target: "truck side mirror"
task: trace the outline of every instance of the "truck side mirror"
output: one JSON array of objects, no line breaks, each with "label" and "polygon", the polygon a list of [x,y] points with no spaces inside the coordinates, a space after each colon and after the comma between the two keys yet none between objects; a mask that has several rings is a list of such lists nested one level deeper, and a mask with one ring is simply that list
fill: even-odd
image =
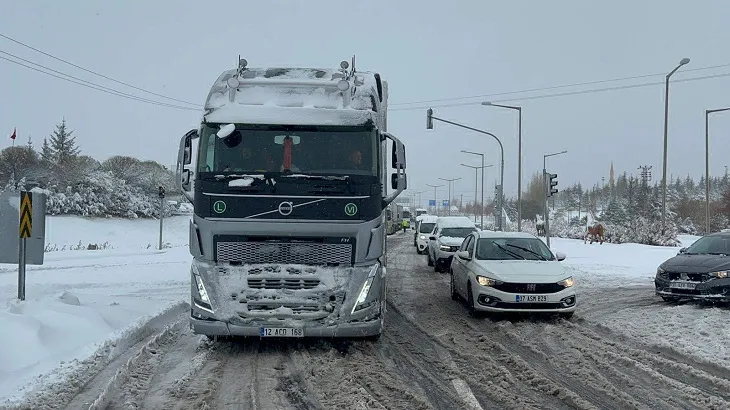
[{"label": "truck side mirror", "polygon": [[407,180],[405,172],[400,174],[396,173],[392,173],[394,174],[391,174],[391,188],[395,190],[403,190],[407,189]]},{"label": "truck side mirror", "polygon": [[188,200],[191,202],[193,201],[193,196],[191,192],[191,171],[185,166],[192,164],[192,143],[193,139],[197,139],[199,136],[197,129],[192,129],[185,134],[181,139],[178,154],[176,176],[178,187]]}]

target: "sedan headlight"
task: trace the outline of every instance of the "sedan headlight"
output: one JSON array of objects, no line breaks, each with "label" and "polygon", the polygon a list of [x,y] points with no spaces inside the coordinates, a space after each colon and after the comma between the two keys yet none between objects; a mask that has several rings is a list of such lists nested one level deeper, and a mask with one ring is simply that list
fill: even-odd
[{"label": "sedan headlight", "polygon": [[728,271],[717,271],[713,272],[710,272],[709,275],[714,277],[717,278],[727,278],[728,276]]},{"label": "sedan headlight", "polygon": [[661,275],[661,274],[665,273],[665,270],[660,267],[658,267],[656,273],[657,275]]},{"label": "sedan headlight", "polygon": [[569,277],[569,278],[563,280],[557,283],[560,285],[566,288],[568,288],[574,286],[574,279],[573,277]]},{"label": "sedan headlight", "polygon": [[489,286],[489,287],[497,285],[502,283],[503,282],[494,279],[482,276],[477,275],[476,278],[477,282],[482,286]]},{"label": "sedan headlight", "polygon": [[450,251],[451,249],[451,247],[446,245],[440,245],[439,248],[440,250],[445,251]]},{"label": "sedan headlight", "polygon": [[420,235],[420,237],[418,237],[422,240],[425,240],[426,238],[426,236],[424,235]]}]

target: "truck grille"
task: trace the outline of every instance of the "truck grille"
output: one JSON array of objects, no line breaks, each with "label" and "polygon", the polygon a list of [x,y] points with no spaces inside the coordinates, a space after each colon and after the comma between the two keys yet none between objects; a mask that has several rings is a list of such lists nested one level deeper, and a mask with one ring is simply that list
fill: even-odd
[{"label": "truck grille", "polygon": [[319,279],[296,279],[270,278],[260,279],[248,278],[248,287],[252,289],[276,289],[299,290],[311,289],[315,288],[319,285],[320,281]]},{"label": "truck grille", "polygon": [[331,238],[279,239],[241,238],[237,240],[229,240],[225,238],[216,238],[216,258],[218,262],[250,264],[288,264],[311,265],[351,265],[353,261],[354,243],[354,238]]}]

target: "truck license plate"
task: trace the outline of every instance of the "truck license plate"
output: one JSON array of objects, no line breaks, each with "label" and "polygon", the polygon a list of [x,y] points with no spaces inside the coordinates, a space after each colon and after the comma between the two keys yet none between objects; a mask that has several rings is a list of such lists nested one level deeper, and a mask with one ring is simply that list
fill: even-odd
[{"label": "truck license plate", "polygon": [[543,303],[548,301],[548,299],[546,295],[516,295],[516,302],[532,302]]},{"label": "truck license plate", "polygon": [[303,337],[303,329],[299,328],[260,328],[260,337]]}]

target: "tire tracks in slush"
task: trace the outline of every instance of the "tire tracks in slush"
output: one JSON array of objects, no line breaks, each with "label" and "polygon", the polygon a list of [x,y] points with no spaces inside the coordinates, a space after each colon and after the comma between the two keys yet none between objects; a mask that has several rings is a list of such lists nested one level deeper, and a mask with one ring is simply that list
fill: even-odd
[{"label": "tire tracks in slush", "polygon": [[[424,260],[422,266],[404,240],[396,245],[389,270],[391,301],[416,326],[427,332],[439,329],[435,336],[442,341],[464,373],[478,373],[479,367],[486,367],[484,371],[492,370],[495,359],[505,374],[504,386],[533,398],[536,392],[541,393],[546,401],[558,397],[562,406],[577,408],[680,408],[717,409],[730,407],[730,370],[695,360],[681,353],[644,346],[627,336],[614,334],[607,328],[581,318],[580,309],[573,321],[495,321],[468,317],[463,306],[451,300],[448,294],[448,276],[429,272]],[[640,314],[642,308],[654,302],[639,298],[621,307],[635,310]],[[482,381],[477,376],[467,380],[479,398],[478,386]],[[595,315],[602,307],[589,305],[585,308]]]}]

